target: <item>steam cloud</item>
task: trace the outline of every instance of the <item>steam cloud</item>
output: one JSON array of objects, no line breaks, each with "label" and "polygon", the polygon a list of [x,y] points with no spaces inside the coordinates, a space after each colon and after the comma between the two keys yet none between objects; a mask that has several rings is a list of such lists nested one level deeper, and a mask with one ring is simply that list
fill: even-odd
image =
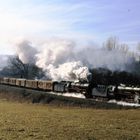
[{"label": "steam cloud", "polygon": [[76,51],[76,46],[74,42],[68,40],[58,39],[53,39],[49,41],[40,46],[41,50],[40,51],[35,49],[29,41],[24,41],[17,45],[17,55],[18,53],[20,59],[25,63],[34,63],[39,67],[43,69],[46,73],[46,77],[49,79],[58,80],[72,80],[81,79],[85,80],[90,73],[89,72],[88,68],[106,67],[112,70],[116,70],[117,69],[121,70],[125,70],[125,65],[132,62],[133,58],[128,54],[116,49],[110,51],[104,48],[96,48],[92,46],[88,47],[88,49],[84,49],[79,51]]},{"label": "steam cloud", "polygon": [[102,67],[107,68],[114,71],[114,70],[118,70],[123,71],[121,70],[126,70],[126,64],[132,63],[133,59],[133,58],[130,54],[116,49],[110,50],[109,50],[102,48],[91,48],[83,50],[79,53],[78,52],[78,57],[80,57],[80,58],[84,63],[86,65],[91,68],[97,68]]},{"label": "steam cloud", "polygon": [[16,52],[19,57],[20,60],[22,60],[22,62],[26,64],[27,63],[35,63],[36,62],[36,58],[35,55],[37,54],[37,50],[33,47],[32,46],[32,45],[29,41],[25,40],[17,44],[16,48]]},{"label": "steam cloud", "polygon": [[37,60],[36,65],[44,69],[46,72],[47,77],[54,80],[67,80],[82,79],[86,79],[86,78],[89,73],[88,68],[83,65],[82,62],[75,58],[75,54],[74,51],[75,45],[73,42],[65,40],[56,40],[56,39],[43,45],[43,51],[36,55],[37,56]]}]

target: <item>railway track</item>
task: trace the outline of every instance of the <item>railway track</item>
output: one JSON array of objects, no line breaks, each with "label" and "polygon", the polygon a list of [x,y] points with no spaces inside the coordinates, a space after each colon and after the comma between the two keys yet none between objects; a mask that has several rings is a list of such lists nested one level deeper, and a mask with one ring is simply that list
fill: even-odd
[{"label": "railway track", "polygon": [[63,95],[57,95],[53,93],[53,94],[50,92],[48,92],[32,89],[20,87],[11,86],[7,85],[0,85],[0,97],[5,98],[9,100],[12,100],[22,102],[20,101],[24,102],[39,103],[55,105],[60,106],[69,106],[86,107],[94,108],[109,109],[125,109],[140,108],[139,106],[124,106],[121,104],[117,104],[114,102],[101,101],[93,99],[87,99],[71,97],[61,96]]}]

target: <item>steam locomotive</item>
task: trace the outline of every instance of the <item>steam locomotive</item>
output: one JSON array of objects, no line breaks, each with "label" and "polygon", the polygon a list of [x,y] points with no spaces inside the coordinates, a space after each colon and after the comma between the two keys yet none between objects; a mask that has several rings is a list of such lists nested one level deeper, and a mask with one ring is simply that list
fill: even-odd
[{"label": "steam locomotive", "polygon": [[140,87],[135,87],[122,85],[122,84],[117,86],[115,85],[108,85],[110,86],[102,85],[96,85],[86,82],[82,82],[76,81],[78,82],[70,81],[62,81],[58,82],[58,81],[33,80],[21,79],[4,77],[2,78],[0,78],[0,84],[1,84],[20,87],[46,91],[47,92],[52,92],[50,91],[57,92],[62,93],[62,94],[66,92],[72,93],[72,92],[76,93],[80,93],[84,95],[87,98],[106,100],[114,99],[118,100],[122,100],[130,102],[140,103]]}]

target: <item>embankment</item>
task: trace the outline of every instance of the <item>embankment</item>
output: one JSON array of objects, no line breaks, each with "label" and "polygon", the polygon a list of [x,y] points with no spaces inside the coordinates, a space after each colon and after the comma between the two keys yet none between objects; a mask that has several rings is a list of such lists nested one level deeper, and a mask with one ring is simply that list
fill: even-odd
[{"label": "embankment", "polygon": [[52,105],[61,106],[68,106],[85,107],[95,108],[110,109],[128,109],[137,108],[139,107],[131,106],[126,106],[118,105],[114,103],[110,103],[98,101],[96,101],[89,99],[83,99],[71,97],[67,97],[58,95],[51,94],[43,91],[39,91],[35,90],[22,88],[11,86],[4,85],[0,85],[0,97],[1,99],[5,99],[15,101],[21,102],[36,103],[48,104]]}]

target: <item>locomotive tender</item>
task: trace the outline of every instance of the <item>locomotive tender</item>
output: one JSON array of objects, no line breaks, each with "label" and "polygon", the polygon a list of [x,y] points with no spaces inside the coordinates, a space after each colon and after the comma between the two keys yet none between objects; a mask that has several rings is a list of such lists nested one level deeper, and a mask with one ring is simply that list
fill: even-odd
[{"label": "locomotive tender", "polygon": [[84,94],[86,98],[93,98],[97,99],[108,100],[112,99],[129,101],[137,103],[140,103],[140,87],[133,87],[122,85],[117,86],[111,85],[108,86],[104,85],[94,85],[94,86],[89,83],[68,81],[60,81],[62,82],[55,81],[37,80],[31,80],[14,78],[2,77],[4,78],[0,78],[0,84],[1,84],[20,87],[33,89],[46,91],[49,92],[58,92],[63,93],[67,92],[71,93],[71,92]]}]

